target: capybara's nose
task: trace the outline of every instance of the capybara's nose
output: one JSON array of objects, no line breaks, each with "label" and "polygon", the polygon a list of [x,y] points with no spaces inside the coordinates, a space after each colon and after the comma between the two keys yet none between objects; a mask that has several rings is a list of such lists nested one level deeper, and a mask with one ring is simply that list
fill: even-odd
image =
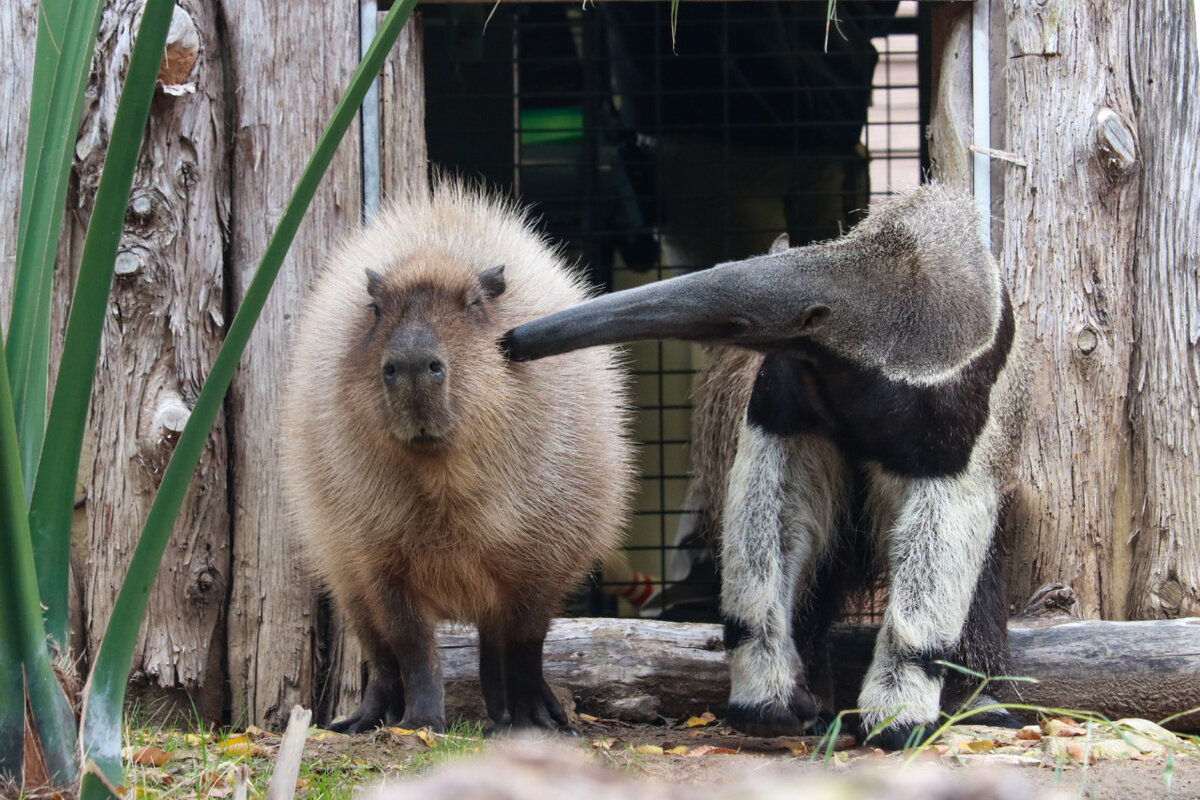
[{"label": "capybara's nose", "polygon": [[389,354],[384,360],[382,367],[382,377],[386,384],[393,386],[401,382],[419,387],[425,385],[437,385],[445,380],[447,369],[445,363],[437,352],[421,350]]}]

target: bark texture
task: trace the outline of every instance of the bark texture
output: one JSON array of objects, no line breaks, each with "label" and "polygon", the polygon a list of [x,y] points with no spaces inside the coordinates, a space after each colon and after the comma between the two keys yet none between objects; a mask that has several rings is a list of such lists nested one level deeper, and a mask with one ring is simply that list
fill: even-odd
[{"label": "bark texture", "polygon": [[1007,16],[1007,60],[992,67],[1005,71],[1007,116],[1003,140],[1029,167],[1009,170],[1004,195],[1006,219],[1001,256],[1019,313],[1034,342],[1032,405],[1021,468],[1024,487],[1013,506],[1005,543],[1009,597],[1025,597],[1044,582],[1059,581],[1075,587],[1085,617],[1123,618],[1131,501],[1128,402],[1135,294],[1132,267],[1136,246],[1140,183],[1137,171],[1115,168],[1108,156],[1113,139],[1132,135],[1134,114],[1130,85],[1129,18],[1112,4],[1070,3],[1060,0],[1015,0],[1002,6]]},{"label": "bark texture", "polygon": [[[312,586],[292,538],[282,501],[274,443],[280,435],[278,413],[293,315],[330,242],[360,219],[359,136],[357,124],[348,132],[300,228],[245,353],[229,399],[233,436],[233,587],[231,595],[228,645],[233,717],[282,730],[292,705],[313,703],[315,601]],[[358,4],[349,0],[295,6],[258,0],[225,4],[226,44],[233,81],[231,288],[236,303],[242,297],[298,179],[358,61]]]},{"label": "bark texture", "polygon": [[1135,540],[1127,612],[1131,618],[1200,616],[1200,439],[1200,283],[1200,103],[1200,65],[1193,4],[1180,0],[1156,0],[1133,4],[1132,73],[1137,132],[1118,126],[1105,160],[1117,175],[1136,167],[1139,155],[1143,177],[1133,276],[1136,292],[1131,400],[1135,486]]},{"label": "bark texture", "polygon": [[0,310],[0,316],[6,338],[8,328],[16,253],[22,177],[33,67],[33,55],[36,32],[36,2],[32,0],[16,0],[0,5],[0,44],[6,55],[0,62],[0,102],[6,110],[0,118]]},{"label": "bark texture", "polygon": [[930,12],[932,54],[930,122],[927,133],[931,171],[934,178],[967,191],[971,188],[971,155],[968,149],[972,136],[971,5],[964,3],[936,4]]},{"label": "bark texture", "polygon": [[[95,444],[93,459],[80,464],[86,499],[88,550],[84,577],[87,640],[93,648],[101,638],[158,484],[220,343],[224,327],[223,254],[228,213],[223,77],[212,4],[186,0],[176,7],[169,44],[174,83],[157,90],[134,182],[106,318],[89,423]],[[152,695],[176,694],[186,710],[189,700],[206,718],[220,717],[224,690],[222,626],[229,573],[229,530],[226,491],[226,439],[223,421],[218,419],[193,478],[153,588],[133,662],[134,688]],[[141,2],[126,0],[108,5],[102,19],[92,81],[76,148],[79,201],[70,210],[70,239],[82,242],[132,45]]]}]

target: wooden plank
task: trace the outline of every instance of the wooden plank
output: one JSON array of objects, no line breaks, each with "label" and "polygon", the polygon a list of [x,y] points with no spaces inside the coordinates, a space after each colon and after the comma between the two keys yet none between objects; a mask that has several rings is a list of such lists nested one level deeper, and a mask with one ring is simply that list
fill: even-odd
[{"label": "wooden plank", "polygon": [[1156,0],[1133,6],[1131,78],[1137,100],[1137,116],[1115,115],[1096,120],[1101,162],[1116,182],[1127,182],[1130,169],[1143,170],[1134,269],[1137,294],[1133,326],[1134,354],[1131,419],[1137,513],[1128,613],[1133,618],[1200,615],[1200,388],[1200,290],[1195,277],[1200,268],[1200,112],[1194,96],[1200,81],[1200,58],[1193,9],[1184,0]]},{"label": "wooden plank", "polygon": [[[179,95],[168,95],[160,88],[151,113],[133,187],[104,329],[90,421],[95,457],[81,464],[86,494],[88,556],[85,579],[86,638],[92,649],[99,643],[158,483],[221,341],[224,324],[223,261],[229,197],[224,118],[224,90],[215,9],[200,0],[185,0],[176,8],[171,45]],[[218,419],[183,505],[150,598],[133,662],[133,694],[173,697],[180,712],[219,720],[224,706],[223,644],[219,635],[229,572],[229,537],[224,420]],[[104,10],[93,67],[95,96],[86,107],[76,151],[77,200],[69,216],[72,239],[81,241],[95,191],[142,2],[119,0]]]},{"label": "wooden plank", "polygon": [[931,110],[927,136],[932,177],[967,191],[971,188],[971,157],[968,149],[972,136],[971,19],[971,6],[961,4],[936,7],[930,13],[931,65]]},{"label": "wooden plank", "polygon": [[[281,730],[293,705],[313,704],[315,602],[313,588],[289,532],[289,521],[282,503],[274,443],[280,435],[278,414],[293,314],[330,241],[360,219],[359,134],[356,125],[347,134],[297,236],[246,351],[229,398],[233,439],[233,571],[228,636],[233,718]],[[235,305],[243,294],[308,157],[358,61],[358,3],[349,0],[306,5],[302,14],[292,5],[255,0],[225,4],[227,49],[233,92],[231,291]]]},{"label": "wooden plank", "polygon": [[1020,473],[1024,486],[1015,503],[1004,545],[1010,597],[1025,597],[1041,584],[1057,580],[1075,588],[1085,617],[1121,618],[1124,614],[1122,546],[1130,538],[1131,500],[1127,415],[1135,290],[1129,266],[1134,259],[1140,187],[1135,175],[1116,181],[1097,156],[1096,117],[1106,107],[1123,119],[1133,119],[1128,52],[1129,16],[1101,3],[1070,3],[1063,0],[1018,0],[1006,4],[1007,58],[994,66],[1006,76],[1005,148],[1023,159],[1029,167],[1008,169],[1004,197],[1006,220],[1001,257],[1019,315],[1034,345],[1031,361],[1033,381]]}]

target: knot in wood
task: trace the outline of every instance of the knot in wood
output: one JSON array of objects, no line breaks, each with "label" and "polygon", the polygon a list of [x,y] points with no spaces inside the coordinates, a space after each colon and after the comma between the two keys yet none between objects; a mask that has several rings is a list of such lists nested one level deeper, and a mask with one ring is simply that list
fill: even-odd
[{"label": "knot in wood", "polygon": [[179,394],[173,391],[166,391],[156,408],[154,419],[154,426],[168,436],[182,432],[191,414],[191,409]]},{"label": "knot in wood", "polygon": [[214,596],[218,596],[222,593],[215,592],[221,585],[220,575],[216,569],[210,566],[195,572],[192,583],[185,589],[185,597],[194,604],[202,605],[208,603]]},{"label": "knot in wood", "polygon": [[1095,329],[1089,326],[1085,326],[1076,334],[1076,346],[1079,353],[1085,356],[1090,356],[1097,348],[1099,344],[1099,334]]},{"label": "knot in wood", "polygon": [[126,250],[119,253],[114,262],[114,273],[119,276],[125,276],[134,275],[141,271],[143,267],[142,259],[134,252]]},{"label": "knot in wood", "polygon": [[140,218],[144,218],[149,216],[153,208],[153,203],[151,197],[146,194],[142,193],[136,195],[131,199],[130,208],[133,214]]},{"label": "knot in wood", "polygon": [[158,76],[158,82],[165,93],[175,95],[189,94],[196,89],[189,79],[200,54],[200,38],[194,22],[189,14],[182,8],[177,5],[174,9]]},{"label": "knot in wood", "polygon": [[1157,592],[1159,603],[1165,616],[1173,618],[1179,616],[1186,594],[1182,585],[1178,580],[1168,579],[1161,584]]},{"label": "knot in wood", "polygon": [[1137,163],[1137,136],[1131,127],[1112,108],[1103,107],[1098,110],[1095,119],[1095,133],[1097,156],[1103,169],[1115,178],[1128,173]]}]

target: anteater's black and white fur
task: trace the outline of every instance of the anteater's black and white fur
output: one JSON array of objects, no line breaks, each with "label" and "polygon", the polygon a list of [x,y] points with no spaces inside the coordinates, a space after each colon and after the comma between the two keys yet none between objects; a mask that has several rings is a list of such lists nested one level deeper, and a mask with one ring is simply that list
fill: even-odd
[{"label": "anteater's black and white fur", "polygon": [[590,345],[649,338],[676,338],[737,346],[721,350],[713,377],[729,383],[706,394],[732,406],[697,410],[726,440],[724,447],[706,443],[706,453],[734,452],[731,465],[696,465],[707,491],[724,491],[722,604],[732,680],[729,720],[738,729],[757,735],[799,734],[818,720],[826,628],[839,612],[846,591],[887,569],[888,602],[872,662],[858,700],[863,728],[880,747],[900,748],[915,730],[935,723],[942,703],[954,703],[942,659],[993,675],[1002,672],[1007,658],[1005,611],[994,535],[1013,476],[1026,403],[1027,373],[1020,330],[996,264],[977,234],[977,218],[970,197],[932,184],[882,204],[850,234],[827,243],[789,249],[783,236],[769,254],[606,297],[517,328],[505,339],[511,358],[536,358]]}]

